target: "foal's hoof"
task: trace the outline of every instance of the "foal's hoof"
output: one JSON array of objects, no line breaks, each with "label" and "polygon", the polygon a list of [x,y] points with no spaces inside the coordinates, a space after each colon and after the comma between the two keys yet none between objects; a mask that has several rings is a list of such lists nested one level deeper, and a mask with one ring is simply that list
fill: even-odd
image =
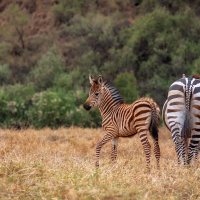
[{"label": "foal's hoof", "polygon": [[97,161],[95,164],[96,169],[100,168],[99,167],[99,163]]}]

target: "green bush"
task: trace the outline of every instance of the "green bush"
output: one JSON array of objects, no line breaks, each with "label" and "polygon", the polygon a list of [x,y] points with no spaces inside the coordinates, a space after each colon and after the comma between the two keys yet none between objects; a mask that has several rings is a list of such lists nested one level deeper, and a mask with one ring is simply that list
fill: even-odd
[{"label": "green bush", "polygon": [[25,85],[18,84],[14,85],[10,85],[2,87],[1,86],[0,93],[0,103],[1,107],[0,114],[1,112],[0,122],[2,126],[9,127],[21,128],[26,127],[30,125],[30,123],[27,116],[27,111],[31,105],[31,99],[35,91],[34,87],[31,85]]},{"label": "green bush", "polygon": [[29,120],[34,127],[40,128],[48,126],[49,127],[56,128],[62,126],[68,127],[73,125],[76,126],[88,127],[89,126],[96,127],[100,124],[97,122],[98,114],[93,112],[89,113],[84,110],[83,109],[81,103],[80,105],[76,105],[77,100],[77,96],[73,94],[73,92],[64,93],[60,91],[61,92],[52,91],[47,91],[41,92],[35,94],[32,99],[32,107],[28,110],[28,114]]},{"label": "green bush", "polygon": [[4,87],[5,92],[6,90],[6,95],[9,100],[23,101],[27,101],[31,100],[31,99],[35,92],[35,88],[34,85],[30,84],[26,85],[18,84],[14,84],[16,85],[8,85]]},{"label": "green bush", "polygon": [[195,74],[200,74],[200,56],[199,58],[195,60],[193,69],[192,73]]},{"label": "green bush", "polygon": [[12,57],[8,54],[11,52],[12,48],[12,44],[9,43],[4,41],[1,41],[0,44],[0,64],[2,65],[4,64],[5,66],[5,63],[9,63],[9,61],[11,58]]},{"label": "green bush", "polygon": [[[139,94],[141,96],[151,95],[161,106],[165,100],[170,81],[171,82],[182,76],[183,73],[190,74],[196,60],[200,55],[200,47],[199,42],[200,23],[198,17],[188,8],[174,15],[172,15],[165,9],[158,7],[153,12],[139,18],[135,22],[134,26],[129,29],[127,44],[124,46],[121,54],[118,58],[122,66],[132,66],[132,70],[133,70],[137,79]],[[127,59],[123,59],[125,54]],[[190,27],[186,29],[185,27]]]},{"label": "green bush", "polygon": [[119,90],[122,96],[125,100],[126,102],[130,103],[137,99],[138,97],[137,84],[136,79],[133,73],[125,72],[118,75],[117,76],[114,81],[114,82],[116,86]]},{"label": "green bush", "polygon": [[0,88],[0,124],[3,128],[5,125],[5,123],[8,117],[7,101],[6,92],[4,89]]},{"label": "green bush", "polygon": [[97,109],[93,110],[92,110],[89,112],[85,111],[82,107],[81,105],[79,108],[77,108],[73,115],[72,121],[71,124],[76,126],[83,127],[91,127],[96,128],[101,126],[101,118],[100,114]]},{"label": "green bush", "polygon": [[34,126],[39,128],[47,126],[52,127],[57,127],[65,124],[67,126],[69,125],[74,109],[75,111],[75,107],[74,105],[75,99],[70,93],[66,94],[57,93],[52,91],[46,91],[38,93],[37,93],[33,96],[32,101],[32,106],[29,110],[28,112],[29,118],[32,123]]},{"label": "green bush", "polygon": [[109,60],[110,54],[110,49],[115,48],[118,44],[117,39],[117,35],[115,32],[115,24],[119,16],[111,17],[106,16],[99,14],[90,13],[85,16],[76,15],[73,19],[71,25],[65,26],[64,31],[64,35],[69,36],[75,39],[76,43],[74,42],[72,46],[68,47],[72,52],[76,52],[76,55],[73,55],[78,59],[73,59],[73,67],[75,66],[79,68],[81,72],[88,76],[88,70],[91,73],[97,73],[101,72],[102,67],[105,61]]},{"label": "green bush", "polygon": [[64,69],[64,62],[62,57],[59,53],[55,48],[52,48],[44,55],[42,57],[38,62],[36,67],[32,70],[30,76],[36,86],[38,90],[44,90],[48,88],[53,86],[54,81],[56,77],[62,73]]},{"label": "green bush", "polygon": [[[83,111],[82,104],[87,99],[89,83],[88,74],[102,74],[105,79],[115,84],[127,102],[131,102],[139,96],[151,96],[162,106],[166,98],[169,85],[184,74],[199,73],[200,55],[200,38],[199,1],[182,0],[170,1],[156,0],[113,0],[109,1],[75,0],[61,0],[54,4],[53,9],[54,16],[50,14],[42,16],[32,24],[30,20],[32,16],[27,15],[26,11],[21,12],[22,7],[18,4],[10,3],[0,14],[6,20],[2,21],[4,28],[0,34],[1,41],[0,46],[0,124],[9,127],[18,126],[23,127],[27,125],[38,127],[51,126],[49,127],[70,126],[97,127],[101,125],[101,118],[97,109],[90,112]],[[51,17],[54,17],[56,24],[49,23],[53,21]],[[31,24],[31,30],[27,30]]]},{"label": "green bush", "polygon": [[64,90],[64,91],[68,92],[70,90],[80,90],[82,85],[84,85],[84,81],[85,81],[80,71],[81,70],[73,70],[66,73],[60,73],[56,78],[55,76],[54,84],[53,84],[55,88]]},{"label": "green bush", "polygon": [[[88,0],[72,0],[74,1],[68,0],[61,0],[58,4],[54,6],[53,11],[55,18],[55,23],[59,25],[60,24],[65,23],[69,23],[72,18],[78,13],[81,13],[83,7],[87,7],[86,5]],[[90,4],[92,4],[92,1],[89,1]]]},{"label": "green bush", "polygon": [[10,82],[11,76],[11,71],[9,67],[10,66],[3,64],[5,65],[0,65],[0,85],[8,84]]},{"label": "green bush", "polygon": [[70,91],[66,92],[61,87],[60,89],[56,88],[38,93],[37,94],[33,86],[34,85],[23,85],[17,84],[0,88],[0,124],[2,127],[13,128],[24,128],[32,126],[38,128],[47,127],[56,128],[62,126],[68,127],[69,126],[94,127],[100,126],[101,119],[98,111],[96,110],[90,112],[86,112],[83,108],[82,105],[87,98],[87,94],[81,90]]},{"label": "green bush", "polygon": [[174,13],[180,10],[185,8],[187,0],[169,0],[165,1],[161,0],[142,0],[142,2],[140,6],[140,12],[144,14],[148,13],[146,12],[151,12],[158,7],[163,7],[173,13]]}]

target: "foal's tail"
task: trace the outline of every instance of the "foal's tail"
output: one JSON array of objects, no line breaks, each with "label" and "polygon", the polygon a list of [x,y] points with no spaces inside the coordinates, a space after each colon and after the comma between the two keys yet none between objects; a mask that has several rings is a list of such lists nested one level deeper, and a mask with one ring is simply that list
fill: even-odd
[{"label": "foal's tail", "polygon": [[151,120],[149,129],[150,133],[154,140],[158,141],[158,128],[160,120],[160,110],[158,106],[155,102],[152,102],[151,105]]}]

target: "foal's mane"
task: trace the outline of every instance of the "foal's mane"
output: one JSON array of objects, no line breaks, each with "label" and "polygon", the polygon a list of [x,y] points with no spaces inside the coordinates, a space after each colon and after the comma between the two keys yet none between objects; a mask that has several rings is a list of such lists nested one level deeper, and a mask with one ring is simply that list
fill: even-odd
[{"label": "foal's mane", "polygon": [[119,90],[107,81],[104,81],[104,85],[109,91],[113,99],[114,100],[119,102],[120,103],[124,103],[124,99],[123,98],[120,94]]}]

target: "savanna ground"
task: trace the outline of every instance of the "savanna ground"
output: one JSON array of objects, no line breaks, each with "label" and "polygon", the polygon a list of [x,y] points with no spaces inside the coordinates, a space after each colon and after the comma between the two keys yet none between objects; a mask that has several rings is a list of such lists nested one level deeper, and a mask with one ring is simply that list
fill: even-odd
[{"label": "savanna ground", "polygon": [[152,155],[152,169],[150,174],[146,173],[145,168],[145,159],[138,136],[131,138],[122,138],[119,142],[117,163],[113,165],[110,161],[110,157],[111,143],[107,144],[102,150],[102,155],[100,161],[100,168],[97,172],[94,167],[95,159],[95,144],[102,135],[101,129],[62,128],[57,130],[44,129],[42,130],[33,130],[31,129],[18,131],[14,130],[0,130],[0,199],[27,199],[65,199],[74,200],[78,199],[85,200],[95,199],[111,200],[158,199],[200,199],[200,162],[197,163],[190,167],[178,167],[176,164],[176,157],[173,145],[169,134],[166,129],[160,128],[161,167],[159,172],[155,166],[155,159]]}]

